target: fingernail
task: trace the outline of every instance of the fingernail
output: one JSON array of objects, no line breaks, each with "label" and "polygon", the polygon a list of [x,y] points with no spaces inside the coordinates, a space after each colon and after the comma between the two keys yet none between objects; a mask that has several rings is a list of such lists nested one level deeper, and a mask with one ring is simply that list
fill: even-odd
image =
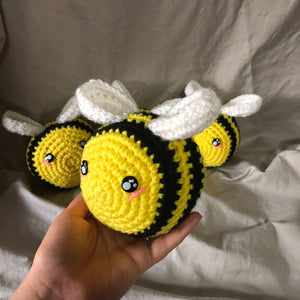
[{"label": "fingernail", "polygon": [[202,219],[202,215],[198,212],[194,212],[193,215],[194,220],[196,221],[197,219],[197,223]]}]

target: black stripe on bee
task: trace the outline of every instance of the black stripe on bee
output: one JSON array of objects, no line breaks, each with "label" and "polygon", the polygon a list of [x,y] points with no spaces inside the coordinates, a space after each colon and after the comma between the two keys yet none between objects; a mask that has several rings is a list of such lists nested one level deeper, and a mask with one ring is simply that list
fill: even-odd
[{"label": "black stripe on bee", "polygon": [[158,117],[159,116],[155,114],[150,112],[148,109],[142,108],[141,108],[138,114],[142,114],[144,116],[148,116],[153,118],[151,119],[154,119]]},{"label": "black stripe on bee", "polygon": [[[240,133],[238,125],[234,117],[230,117],[236,128],[238,132],[239,133]],[[237,144],[237,146],[238,146],[238,145]]]},{"label": "black stripe on bee", "polygon": [[[234,153],[237,147],[237,137],[235,132],[228,120],[222,115],[220,115],[216,121],[224,128],[229,135],[231,139],[230,151],[228,156],[225,162],[223,163],[226,163],[231,157]],[[236,126],[237,128],[237,125],[235,121],[234,121]],[[234,119],[233,117],[232,119]]]},{"label": "black stripe on bee", "polygon": [[191,180],[192,189],[190,192],[191,197],[188,201],[186,209],[183,211],[182,215],[183,216],[179,219],[178,224],[180,223],[188,216],[195,205],[198,198],[200,197],[201,191],[203,189],[204,173],[203,169],[204,167],[202,161],[200,152],[198,147],[196,143],[191,139],[187,139],[186,142],[184,149],[186,152],[190,152],[190,157],[189,155],[188,163],[192,164],[192,169],[191,167],[190,173],[193,174],[193,178]]},{"label": "black stripe on bee", "polygon": [[176,194],[181,188],[181,184],[178,183],[181,175],[177,170],[179,165],[173,158],[175,153],[174,150],[168,149],[169,142],[163,140],[159,137],[155,135],[147,128],[146,129],[142,122],[136,122],[135,120],[129,121],[125,120],[121,122],[108,125],[97,130],[97,133],[108,132],[112,129],[114,131],[119,130],[120,133],[126,131],[128,137],[133,136],[135,141],[136,142],[141,141],[141,148],[147,148],[147,155],[149,156],[153,155],[153,163],[159,164],[158,172],[163,175],[160,182],[163,186],[160,190],[159,193],[163,195],[162,199],[158,199],[161,206],[156,209],[158,213],[150,227],[140,232],[131,235],[135,237],[142,237],[155,235],[163,226],[167,225],[168,221],[172,216],[172,212],[177,208],[175,202],[179,199],[179,195]]},{"label": "black stripe on bee", "polygon": [[[75,120],[63,123],[54,123],[50,125],[46,126],[45,130],[40,134],[36,136],[32,137],[32,138],[29,143],[26,155],[27,164],[30,171],[33,175],[37,177],[42,181],[49,185],[53,186],[57,188],[55,185],[43,179],[40,175],[36,170],[34,166],[34,157],[35,149],[39,144],[43,138],[47,136],[50,133],[55,130],[68,127],[74,127],[88,132],[92,132],[92,128],[89,124],[84,123],[78,119],[75,119]],[[62,189],[69,189],[67,188],[63,188],[59,187]]]}]

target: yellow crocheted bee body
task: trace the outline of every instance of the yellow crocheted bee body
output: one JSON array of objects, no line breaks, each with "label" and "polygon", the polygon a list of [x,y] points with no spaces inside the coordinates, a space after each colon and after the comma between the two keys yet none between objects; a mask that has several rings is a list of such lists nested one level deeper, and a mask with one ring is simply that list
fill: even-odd
[{"label": "yellow crocheted bee body", "polygon": [[60,188],[72,188],[80,185],[80,167],[81,157],[84,145],[92,133],[92,129],[90,125],[81,119],[77,119],[72,121],[61,124],[54,122],[49,123],[45,125],[45,130],[39,135],[32,137],[27,148],[26,157],[28,167],[32,174],[36,176],[41,180]]},{"label": "yellow crocheted bee body", "polygon": [[204,165],[206,167],[217,167],[222,165],[228,161],[230,157],[234,154],[239,144],[239,131],[238,126],[234,118],[223,114],[221,114],[215,122],[210,126],[200,133],[192,137],[197,144],[203,157]]},{"label": "yellow crocheted bee body", "polygon": [[204,171],[202,160],[198,147],[191,139],[168,142],[155,135],[147,128],[147,124],[157,116],[141,109],[140,113],[131,113],[126,120],[101,127],[88,141],[83,151],[81,169],[81,187],[84,198],[91,213],[102,223],[115,230],[138,237],[153,236],[165,233],[178,224],[188,215],[199,197],[203,187]]}]

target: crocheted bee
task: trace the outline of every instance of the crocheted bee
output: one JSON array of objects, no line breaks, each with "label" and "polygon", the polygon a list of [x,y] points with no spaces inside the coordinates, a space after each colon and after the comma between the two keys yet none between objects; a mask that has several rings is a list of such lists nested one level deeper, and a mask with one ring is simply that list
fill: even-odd
[{"label": "crocheted bee", "polygon": [[[26,159],[27,165],[31,173],[43,181],[60,188],[72,188],[80,185],[80,173],[79,173],[82,152],[85,144],[92,132],[91,126],[86,122],[78,118],[74,120],[63,123],[59,123],[56,121],[48,123],[44,126],[35,121],[16,112],[8,111],[3,115],[3,126],[10,131],[23,135],[32,136],[29,142],[26,153]],[[64,110],[57,119],[59,120],[65,117]],[[70,116],[70,110],[67,115]]]},{"label": "crocheted bee", "polygon": [[193,137],[194,140],[198,145],[204,161],[204,165],[207,167],[217,167],[222,165],[226,163],[232,156],[236,151],[238,147],[240,135],[239,134],[239,129],[235,118],[229,116],[224,114],[220,114],[216,121],[202,132],[198,134]]},{"label": "crocheted bee", "polygon": [[116,81],[109,85],[99,80],[91,80],[80,87],[76,93],[79,108],[82,114],[96,123],[105,124],[94,133],[85,146],[82,157],[81,170],[81,187],[84,198],[91,213],[102,223],[115,230],[138,237],[154,236],[165,233],[185,219],[194,206],[202,191],[205,174],[202,157],[197,146],[192,137],[202,131],[216,120],[220,112],[221,106],[220,100],[212,90],[208,89],[199,90],[184,98],[169,100],[150,111],[138,109],[134,101],[127,90],[121,83]]},{"label": "crocheted bee", "polygon": [[126,120],[101,127],[89,140],[83,153],[81,169],[82,176],[81,187],[84,198],[91,212],[103,223],[115,230],[141,237],[155,235],[168,231],[187,216],[195,204],[203,187],[204,175],[204,170],[200,153],[196,144],[190,139],[183,141],[166,141],[155,135],[149,130],[148,124],[158,116],[142,110],[140,112],[130,114]]},{"label": "crocheted bee", "polygon": [[[245,117],[251,115],[259,109],[262,103],[261,97],[253,94],[249,94],[240,96],[231,100],[221,108],[221,113],[213,124],[208,127],[200,133],[194,136],[193,139],[199,147],[204,163],[205,167],[217,167],[222,165],[228,161],[236,151],[239,145],[240,135],[238,125],[234,117]],[[186,95],[190,95],[196,91],[203,89],[199,83],[195,81],[191,81],[187,86],[185,90]]]}]

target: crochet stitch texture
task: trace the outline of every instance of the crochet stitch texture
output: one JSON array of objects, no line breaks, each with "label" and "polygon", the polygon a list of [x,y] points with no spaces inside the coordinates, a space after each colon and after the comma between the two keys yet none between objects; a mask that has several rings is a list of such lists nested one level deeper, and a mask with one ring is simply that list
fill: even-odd
[{"label": "crochet stitch texture", "polygon": [[[82,171],[81,187],[84,198],[91,213],[102,223],[115,230],[138,237],[154,236],[165,233],[181,222],[187,217],[200,195],[203,188],[204,176],[204,169],[201,155],[197,146],[191,139],[167,142],[154,134],[147,128],[149,122],[158,116],[145,110],[130,114],[126,120],[101,127],[93,135],[85,146],[82,157]],[[122,188],[127,187],[128,191]]]},{"label": "crochet stitch texture", "polygon": [[192,137],[197,144],[203,157],[204,165],[206,167],[218,167],[226,163],[232,156],[238,148],[240,138],[238,126],[234,118],[223,114],[221,114],[216,121],[202,132]]},{"label": "crochet stitch texture", "polygon": [[83,142],[86,142],[92,133],[92,129],[90,125],[81,119],[76,119],[76,120],[60,124],[56,122],[50,122],[45,125],[45,130],[40,134],[31,138],[26,151],[26,159],[28,167],[32,174],[36,176],[43,181],[60,188],[72,188],[80,185],[80,164],[83,147]]}]

